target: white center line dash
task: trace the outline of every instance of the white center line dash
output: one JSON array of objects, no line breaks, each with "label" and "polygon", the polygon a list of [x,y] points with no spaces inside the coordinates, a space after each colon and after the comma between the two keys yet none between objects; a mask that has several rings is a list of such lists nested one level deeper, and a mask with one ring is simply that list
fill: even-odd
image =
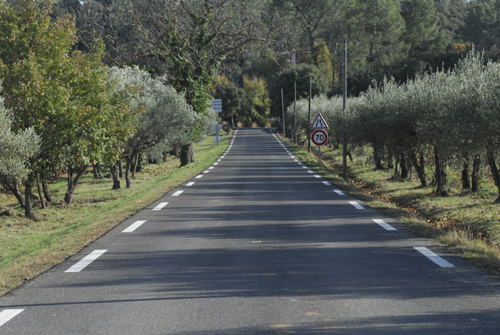
[{"label": "white center line dash", "polygon": [[152,210],[156,210],[156,211],[160,210],[168,204],[168,202],[162,202],[152,209]]},{"label": "white center line dash", "polygon": [[130,226],[121,232],[124,233],[129,233],[134,231],[139,227],[147,221],[145,220],[140,220],[142,221],[137,221]]},{"label": "white center line dash", "polygon": [[79,272],[89,265],[90,264],[107,251],[108,250],[95,250],[90,254],[68,269],[69,270],[64,271],[68,273],[71,272]]},{"label": "white center line dash", "polygon": [[364,209],[364,207],[360,205],[360,204],[355,201],[349,201],[349,203],[355,207],[355,208],[360,210]]},{"label": "white center line dash", "polygon": [[385,230],[390,231],[397,231],[397,229],[388,224],[382,220],[380,219],[372,219],[373,221],[385,229]]},{"label": "white center line dash", "polygon": [[414,247],[414,249],[418,251],[429,259],[433,262],[441,267],[454,267],[454,265],[448,262],[431,251],[428,248],[424,247]]},{"label": "white center line dash", "polygon": [[7,310],[3,310],[0,314],[0,326],[1,326],[9,321],[16,316],[21,313],[24,309],[5,309]]}]

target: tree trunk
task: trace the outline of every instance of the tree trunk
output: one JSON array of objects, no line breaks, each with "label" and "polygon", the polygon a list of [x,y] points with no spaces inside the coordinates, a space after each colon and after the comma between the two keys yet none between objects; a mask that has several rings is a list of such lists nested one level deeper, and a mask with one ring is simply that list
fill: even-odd
[{"label": "tree trunk", "polygon": [[129,188],[131,187],[131,181],[130,174],[132,166],[132,163],[134,159],[134,157],[136,153],[134,152],[132,152],[126,159],[125,177],[126,183],[126,187]]},{"label": "tree trunk", "polygon": [[24,184],[25,184],[25,217],[26,217],[32,220],[37,220],[37,218],[34,213],[33,210],[33,204],[32,187],[33,177],[31,173],[30,173],[27,178]]},{"label": "tree trunk", "polygon": [[180,156],[181,167],[189,164],[190,163],[194,162],[193,148],[191,144],[187,145],[182,146]]},{"label": "tree trunk", "polygon": [[411,161],[413,166],[414,166],[421,183],[421,187],[427,187],[427,184],[425,172],[425,161],[422,153],[421,156],[420,164],[418,163],[417,158],[415,153],[412,149],[409,153],[409,157]]},{"label": "tree trunk", "polygon": [[[64,200],[67,204],[71,204],[73,200],[74,193],[77,186],[80,178],[86,170],[88,167],[87,165],[83,165],[81,168],[75,169],[69,163],[68,174],[68,184],[67,191],[65,195]],[[73,175],[76,173],[76,174],[73,180]]]},{"label": "tree trunk", "polygon": [[42,195],[42,192],[41,187],[39,182],[37,182],[37,188],[40,201],[41,208],[44,209],[46,208],[44,198]]},{"label": "tree trunk", "polygon": [[47,202],[52,202],[52,200],[48,186],[48,184],[46,180],[42,181],[42,187],[43,193]]},{"label": "tree trunk", "polygon": [[379,149],[377,149],[374,145],[374,150],[373,152],[375,164],[376,169],[378,170],[382,170],[383,168],[383,166],[381,160],[381,155]]},{"label": "tree trunk", "polygon": [[479,174],[480,166],[480,160],[479,156],[475,156],[473,163],[472,179],[471,186],[472,187],[471,190],[473,192],[478,192],[479,190],[479,184],[480,178]]},{"label": "tree trunk", "polygon": [[500,203],[500,180],[499,171],[495,160],[495,156],[491,144],[487,147],[487,158],[493,178],[495,184],[499,192],[499,194],[498,198],[493,202],[495,203]]},{"label": "tree trunk", "polygon": [[97,179],[101,179],[103,178],[101,170],[101,167],[99,163],[93,165],[93,170],[94,178]]},{"label": "tree trunk", "polygon": [[440,157],[438,149],[435,146],[434,150],[435,162],[435,177],[437,185],[437,188],[435,193],[440,196],[446,196],[448,195],[448,191],[446,187],[448,181],[447,178],[446,169],[446,165],[444,161]]},{"label": "tree trunk", "polygon": [[401,178],[403,179],[407,179],[408,177],[408,169],[405,158],[403,153],[402,152],[400,156],[401,168]]},{"label": "tree trunk", "polygon": [[120,158],[117,162],[118,165],[119,175],[120,178],[123,178],[123,168],[122,161]]},{"label": "tree trunk", "polygon": [[120,189],[120,181],[118,175],[117,161],[115,163],[111,165],[111,173],[113,180],[113,185],[112,189],[115,190]]},{"label": "tree trunk", "polygon": [[19,189],[19,185],[17,181],[15,181],[11,183],[9,182],[7,182],[3,185],[10,191],[11,191],[18,201],[21,207],[24,208],[25,208],[25,204],[23,196],[20,191]]},{"label": "tree trunk", "polygon": [[465,190],[470,190],[471,188],[469,173],[469,164],[467,158],[465,158],[463,165],[462,174],[461,172],[462,188]]}]

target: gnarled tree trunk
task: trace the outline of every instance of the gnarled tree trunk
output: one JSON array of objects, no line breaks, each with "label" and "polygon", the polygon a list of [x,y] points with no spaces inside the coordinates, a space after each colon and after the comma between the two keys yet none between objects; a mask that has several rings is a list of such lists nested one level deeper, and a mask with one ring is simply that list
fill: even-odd
[{"label": "gnarled tree trunk", "polygon": [[25,217],[26,217],[32,220],[37,220],[37,218],[34,213],[33,210],[33,202],[32,189],[33,177],[31,173],[30,173],[26,179],[24,183],[25,185],[25,207],[24,205],[25,213]]},{"label": "gnarled tree trunk", "polygon": [[47,202],[52,202],[52,200],[48,186],[48,184],[46,180],[43,180],[42,183],[42,187],[43,193]]},{"label": "gnarled tree trunk", "polygon": [[87,165],[83,165],[79,168],[73,168],[70,163],[68,166],[68,185],[64,200],[67,204],[71,204],[72,203],[75,190],[80,178],[86,170],[88,167]]},{"label": "gnarled tree trunk", "polygon": [[440,155],[439,151],[435,146],[434,150],[435,162],[435,178],[437,186],[436,191],[435,193],[440,196],[447,196],[449,192],[448,191],[446,186],[447,186],[448,181],[446,171],[446,164]]},{"label": "gnarled tree trunk", "polygon": [[381,160],[381,156],[380,152],[378,148],[374,146],[373,149],[373,155],[375,163],[375,166],[377,170],[382,170],[383,168],[382,162]]},{"label": "gnarled tree trunk", "polygon": [[121,188],[119,179],[118,174],[117,162],[116,162],[110,166],[112,178],[113,178],[113,185],[112,189],[114,190],[119,189]]},{"label": "gnarled tree trunk", "polygon": [[188,144],[190,145],[186,145],[182,146],[180,156],[180,160],[181,164],[180,165],[181,167],[193,162],[194,162],[194,156],[192,144]]},{"label": "gnarled tree trunk", "polygon": [[414,166],[421,183],[421,187],[427,187],[427,182],[425,172],[425,160],[423,154],[421,154],[420,165],[417,159],[417,157],[414,151],[412,149],[409,153],[409,157],[411,161],[413,166]]},{"label": "gnarled tree trunk", "polygon": [[7,182],[7,181],[2,184],[11,192],[12,192],[14,196],[15,196],[19,203],[22,208],[25,208],[25,204],[23,196],[20,191],[19,188],[19,184],[17,181]]},{"label": "gnarled tree trunk", "polygon": [[499,171],[496,163],[495,158],[494,152],[491,143],[487,148],[487,158],[494,181],[495,184],[498,190],[499,194],[498,198],[493,202],[495,203],[500,203],[500,180]]},{"label": "gnarled tree trunk", "polygon": [[469,175],[469,164],[467,158],[465,158],[463,165],[462,174],[461,172],[462,188],[465,190],[469,190],[471,189],[471,185]]},{"label": "gnarled tree trunk", "polygon": [[480,178],[479,174],[480,166],[481,162],[479,156],[475,156],[473,163],[472,178],[471,185],[471,191],[474,192],[478,192],[479,190],[479,184]]}]

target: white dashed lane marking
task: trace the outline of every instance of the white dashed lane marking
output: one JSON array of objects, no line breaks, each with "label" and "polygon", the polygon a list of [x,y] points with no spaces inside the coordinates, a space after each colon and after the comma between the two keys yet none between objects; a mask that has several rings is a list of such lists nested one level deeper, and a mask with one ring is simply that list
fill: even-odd
[{"label": "white dashed lane marking", "polygon": [[319,179],[320,178],[322,177],[319,175],[314,175],[314,177]]},{"label": "white dashed lane marking", "polygon": [[95,250],[90,254],[71,267],[67,270],[64,272],[79,272],[82,270],[98,258],[108,250]]},{"label": "white dashed lane marking", "polygon": [[194,178],[197,178],[198,179],[203,177],[203,175],[199,175]]},{"label": "white dashed lane marking", "polygon": [[206,170],[202,172],[205,174],[210,172],[208,171],[210,170]]},{"label": "white dashed lane marking", "polygon": [[6,323],[16,316],[21,313],[24,309],[7,309],[0,312],[0,326],[4,325]]},{"label": "white dashed lane marking", "polygon": [[313,173],[313,171],[311,170],[307,170],[308,173]]},{"label": "white dashed lane marking", "polygon": [[330,186],[332,184],[328,183],[330,182],[324,181],[322,183],[327,186]]},{"label": "white dashed lane marking", "polygon": [[168,204],[168,202],[162,202],[152,209],[153,210],[160,210]]},{"label": "white dashed lane marking", "polygon": [[397,231],[397,229],[388,224],[382,220],[380,219],[372,219],[373,221],[385,229],[385,230],[390,231]]},{"label": "white dashed lane marking", "polygon": [[214,169],[214,167],[212,166],[208,168],[209,170]]},{"label": "white dashed lane marking", "polygon": [[345,195],[343,192],[337,189],[332,190],[339,195]]},{"label": "white dashed lane marking", "polygon": [[144,220],[140,220],[142,221],[137,221],[130,226],[121,232],[125,233],[129,233],[134,231],[144,223],[147,222]]},{"label": "white dashed lane marking", "polygon": [[189,182],[189,183],[185,185],[187,186],[191,186],[195,184],[195,182]]},{"label": "white dashed lane marking", "polygon": [[181,191],[178,191],[171,195],[174,196],[178,196],[184,192],[184,190],[179,190]]},{"label": "white dashed lane marking", "polygon": [[433,262],[441,267],[454,267],[454,265],[448,262],[431,251],[428,248],[424,247],[414,247],[414,249],[418,251],[429,259]]},{"label": "white dashed lane marking", "polygon": [[349,201],[349,203],[355,207],[355,208],[361,210],[365,208],[358,203],[354,201]]}]

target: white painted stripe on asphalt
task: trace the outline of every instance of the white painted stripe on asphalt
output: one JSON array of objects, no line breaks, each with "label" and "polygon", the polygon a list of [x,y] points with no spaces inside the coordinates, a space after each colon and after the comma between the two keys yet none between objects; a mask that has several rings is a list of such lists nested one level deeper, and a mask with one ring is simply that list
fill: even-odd
[{"label": "white painted stripe on asphalt", "polygon": [[222,160],[220,159],[216,160],[219,162]]},{"label": "white painted stripe on asphalt", "polygon": [[313,171],[311,170],[307,170],[308,173],[313,173]]},{"label": "white painted stripe on asphalt", "polygon": [[292,155],[291,158],[295,158],[296,157]]},{"label": "white painted stripe on asphalt", "polygon": [[174,196],[178,196],[184,192],[184,190],[180,190],[178,191],[171,195]]},{"label": "white painted stripe on asphalt", "polygon": [[185,185],[187,186],[191,186],[195,184],[195,182],[189,182],[189,183]]},{"label": "white painted stripe on asphalt", "polygon": [[339,195],[345,195],[343,192],[337,189],[332,190]]},{"label": "white painted stripe on asphalt", "polygon": [[208,168],[209,170],[214,169],[214,167],[212,166]]},{"label": "white painted stripe on asphalt", "polygon": [[218,165],[217,161],[216,163],[212,164],[214,165]]},{"label": "white painted stripe on asphalt", "polygon": [[308,169],[308,167],[304,165],[301,167]]},{"label": "white painted stripe on asphalt", "polygon": [[328,183],[330,182],[324,181],[322,183],[327,186],[330,186],[332,184]]},{"label": "white painted stripe on asphalt", "polygon": [[314,175],[315,178],[321,178],[321,176],[319,175]]},{"label": "white painted stripe on asphalt", "polygon": [[132,232],[142,225],[142,224],[146,222],[145,220],[140,220],[142,221],[137,221],[130,226],[121,232],[124,233],[128,233]]},{"label": "white painted stripe on asphalt", "polygon": [[208,171],[210,170],[206,170],[202,172],[205,173],[205,174],[210,172]]},{"label": "white painted stripe on asphalt", "polygon": [[154,208],[151,210],[160,210],[168,204],[168,202],[163,202],[159,204]]},{"label": "white painted stripe on asphalt", "polygon": [[298,159],[294,159],[295,162],[298,162]]},{"label": "white painted stripe on asphalt", "polygon": [[397,231],[397,229],[388,224],[382,220],[380,219],[372,219],[373,221],[385,229],[385,230],[390,231]]},{"label": "white painted stripe on asphalt", "polygon": [[64,272],[79,272],[84,269],[84,268],[90,264],[107,251],[108,250],[95,250],[90,254],[71,267],[67,270]]},{"label": "white painted stripe on asphalt", "polygon": [[4,325],[6,323],[16,316],[21,313],[24,309],[5,309],[7,310],[3,310],[0,314],[0,326]]},{"label": "white painted stripe on asphalt", "polygon": [[355,208],[360,210],[365,208],[358,203],[354,201],[349,201],[349,203],[355,207]]},{"label": "white painted stripe on asphalt", "polygon": [[194,178],[198,179],[204,177],[202,176],[204,175],[199,175]]},{"label": "white painted stripe on asphalt", "polygon": [[428,248],[424,247],[414,247],[414,249],[418,251],[429,259],[433,262],[441,267],[454,267],[454,265],[448,262],[431,251]]}]

